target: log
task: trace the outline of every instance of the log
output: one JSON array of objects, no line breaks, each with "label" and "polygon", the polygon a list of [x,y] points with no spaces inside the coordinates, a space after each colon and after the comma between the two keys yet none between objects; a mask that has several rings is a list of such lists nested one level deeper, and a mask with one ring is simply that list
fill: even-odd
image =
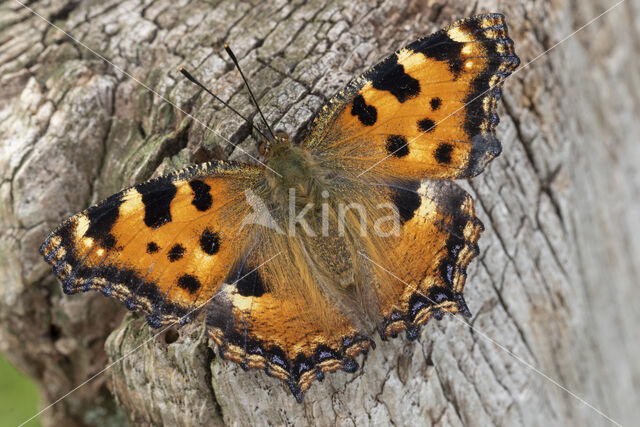
[{"label": "log", "polygon": [[[83,426],[130,423],[144,425],[297,424],[340,425],[584,425],[631,424],[640,417],[640,408],[630,397],[640,393],[639,276],[640,230],[640,120],[639,50],[640,0],[628,0],[565,41],[566,37],[615,4],[610,0],[587,0],[579,2],[425,0],[361,2],[334,0],[207,2],[155,0],[86,2],[51,0],[28,3],[40,18],[14,0],[0,4],[0,208],[0,351],[40,386],[43,425]],[[258,150],[248,125],[185,80],[175,69],[182,64],[242,113],[260,122],[238,75],[221,46],[231,42],[270,124],[298,138],[324,102],[355,76],[396,49],[459,18],[483,12],[504,12],[523,65],[505,84],[498,133],[505,150],[480,177],[461,184],[475,197],[477,214],[487,228],[480,240],[481,255],[469,268],[465,295],[473,316],[469,321],[457,316],[429,322],[415,343],[402,338],[377,343],[356,374],[336,373],[313,385],[300,405],[284,384],[260,371],[243,372],[236,364],[221,360],[205,332],[203,318],[159,334],[116,301],[94,293],[66,296],[36,249],[58,222],[128,185],[213,157],[251,162]]]}]

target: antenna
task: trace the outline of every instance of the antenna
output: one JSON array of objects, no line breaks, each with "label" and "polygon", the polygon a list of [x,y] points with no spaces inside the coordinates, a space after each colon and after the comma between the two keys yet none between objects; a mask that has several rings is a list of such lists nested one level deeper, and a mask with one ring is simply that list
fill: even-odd
[{"label": "antenna", "polygon": [[249,120],[235,109],[212,92],[196,79],[186,70],[182,67],[178,67],[178,71],[179,71],[190,81],[198,86],[204,90],[214,98],[228,108],[233,112],[243,119],[253,127],[265,140],[269,140],[269,138]]},{"label": "antenna", "polygon": [[224,47],[226,51],[234,63],[240,74],[247,88],[251,98],[255,105],[259,113],[274,141],[276,138],[261,110],[249,85],[247,80],[239,65],[238,61],[236,57],[227,43],[225,43]]}]

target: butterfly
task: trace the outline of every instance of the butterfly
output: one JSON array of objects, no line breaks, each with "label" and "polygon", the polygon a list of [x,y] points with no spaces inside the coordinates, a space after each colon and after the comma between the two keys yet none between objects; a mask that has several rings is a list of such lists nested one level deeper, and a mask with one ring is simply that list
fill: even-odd
[{"label": "butterfly", "polygon": [[376,333],[384,340],[402,333],[411,341],[419,337],[420,327],[432,317],[440,320],[446,312],[471,316],[462,294],[468,265],[479,251],[477,242],[484,226],[475,215],[472,197],[452,181],[477,176],[502,150],[494,131],[499,120],[496,111],[502,83],[519,64],[502,14],[486,14],[460,20],[397,51],[348,84],[327,103],[316,116],[306,137],[298,144],[281,135],[262,138],[264,162],[256,165],[221,160],[200,164],[127,188],[65,221],[48,236],[39,250],[68,294],[94,290],[123,301],[128,309],[142,313],[154,329],[177,322],[185,324],[203,312],[208,334],[223,358],[237,363],[244,369],[262,369],[268,374],[284,381],[299,402],[313,382],[336,370],[354,372],[360,367],[355,357],[373,350]]}]

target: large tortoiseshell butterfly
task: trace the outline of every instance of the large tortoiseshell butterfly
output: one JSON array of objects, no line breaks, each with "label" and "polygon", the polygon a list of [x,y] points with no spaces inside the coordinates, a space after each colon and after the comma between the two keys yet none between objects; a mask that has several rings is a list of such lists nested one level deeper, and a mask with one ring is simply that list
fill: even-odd
[{"label": "large tortoiseshell butterfly", "polygon": [[142,312],[152,327],[188,322],[204,310],[209,337],[217,344],[220,356],[247,368],[259,368],[285,381],[299,402],[314,380],[322,380],[326,372],[357,370],[356,356],[374,347],[374,333],[385,339],[404,331],[409,340],[417,339],[420,327],[431,317],[440,318],[446,313],[470,314],[462,294],[468,264],[478,253],[478,239],[483,226],[474,214],[473,199],[451,180],[475,177],[502,149],[495,135],[500,85],[519,64],[502,14],[488,14],[461,20],[394,53],[353,81],[326,104],[314,120],[307,137],[298,145],[281,136],[264,138],[263,165],[218,161],[202,164],[125,189],[65,221],[45,241],[40,250],[69,294],[93,289],[122,300],[130,310]]}]

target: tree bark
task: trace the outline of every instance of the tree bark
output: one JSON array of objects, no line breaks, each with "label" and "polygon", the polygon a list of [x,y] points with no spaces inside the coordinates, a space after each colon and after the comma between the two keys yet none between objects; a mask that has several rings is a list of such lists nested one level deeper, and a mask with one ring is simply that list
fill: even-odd
[{"label": "tree bark", "polygon": [[[13,0],[0,4],[0,207],[0,350],[40,385],[43,408],[106,367],[106,371],[47,410],[40,416],[44,425],[164,424],[169,425],[290,424],[567,425],[606,425],[608,420],[550,381],[549,377],[620,424],[632,424],[640,415],[635,397],[640,393],[640,289],[638,285],[640,243],[640,149],[640,107],[640,0],[628,0],[530,65],[524,65],[614,4],[613,0],[563,1],[519,0],[507,2],[451,0],[353,2],[348,0],[248,1],[90,1],[52,0],[31,2],[28,6],[85,45],[79,45]],[[50,230],[63,219],[123,187],[210,157],[252,160],[225,139],[253,154],[258,151],[249,127],[181,77],[175,67],[183,65],[244,114],[257,118],[241,81],[221,47],[230,41],[271,124],[298,137],[322,104],[347,81],[394,50],[460,17],[496,10],[505,14],[523,66],[505,84],[498,133],[505,149],[484,174],[463,185],[475,196],[477,213],[487,228],[480,240],[481,256],[470,265],[465,295],[473,316],[469,326],[456,316],[430,322],[415,343],[399,339],[378,343],[356,374],[336,373],[313,385],[302,404],[297,404],[284,384],[259,372],[244,372],[233,363],[220,360],[206,337],[203,318],[155,337],[141,317],[127,313],[122,304],[94,293],[66,297],[36,250]]]}]

